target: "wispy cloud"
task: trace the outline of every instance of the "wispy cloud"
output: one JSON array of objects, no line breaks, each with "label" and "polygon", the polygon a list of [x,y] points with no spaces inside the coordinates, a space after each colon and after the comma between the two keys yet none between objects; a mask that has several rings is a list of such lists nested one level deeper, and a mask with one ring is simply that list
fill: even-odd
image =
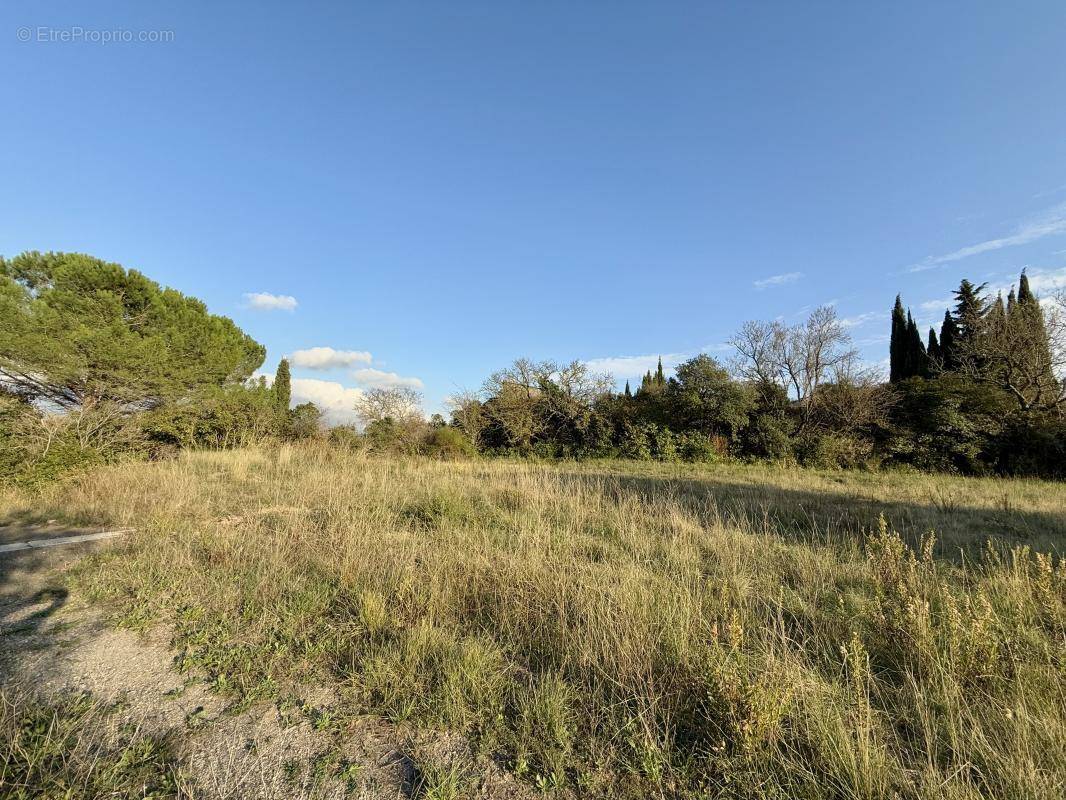
[{"label": "wispy cloud", "polygon": [[[1051,269],[1028,269],[1027,274],[1031,290],[1043,300],[1047,300],[1051,294],[1066,288],[1066,267]],[[918,322],[939,319],[945,310],[953,308],[957,302],[953,295],[941,298],[929,300],[916,304]],[[1007,296],[1010,291],[1017,288],[1018,277],[1016,273],[999,275],[990,280],[983,293],[988,297],[993,298],[997,295]]]},{"label": "wispy cloud", "polygon": [[880,311],[871,311],[840,319],[840,324],[845,328],[859,327],[871,322],[886,319],[887,313]]},{"label": "wispy cloud", "polygon": [[620,380],[639,378],[649,371],[654,372],[661,357],[665,372],[670,372],[678,365],[700,353],[710,353],[730,351],[733,347],[726,343],[713,343],[702,347],[699,351],[671,353],[605,357],[590,359],[583,362],[592,372],[600,374],[607,373]]},{"label": "wispy cloud", "polygon": [[889,343],[890,339],[890,335],[886,333],[860,339],[856,341],[856,345],[864,347],[885,344]]},{"label": "wispy cloud", "polygon": [[783,285],[796,282],[805,275],[801,272],[792,272],[772,276],[754,281],[753,286],[759,290]]},{"label": "wispy cloud", "polygon": [[364,368],[352,372],[353,378],[362,386],[369,388],[408,388],[421,390],[425,384],[418,377],[403,377],[394,372],[388,372],[372,368]]},{"label": "wispy cloud", "polygon": [[[611,375],[617,379],[624,379],[640,377],[649,371],[655,372],[660,354],[643,355],[606,357],[587,360],[583,363],[593,372],[601,374],[606,373]],[[681,353],[661,355],[664,370],[670,370],[687,358],[689,354]]]},{"label": "wispy cloud", "polygon": [[1066,183],[1045,191],[1039,192],[1033,195],[1033,198],[1036,199],[1053,195],[1066,191]]},{"label": "wispy cloud", "polygon": [[1049,236],[1066,233],[1066,202],[1050,209],[1018,226],[1013,234],[1006,236],[988,240],[964,247],[940,256],[930,256],[910,268],[909,272],[918,272],[936,268],[946,263],[954,262],[980,254],[1005,248],[1030,243]]},{"label": "wispy cloud", "polygon": [[266,292],[244,293],[245,305],[252,309],[268,311],[279,310],[290,312],[294,311],[298,304],[295,297],[287,295],[276,295]]},{"label": "wispy cloud", "polygon": [[314,347],[295,351],[289,357],[290,363],[294,366],[314,370],[325,370],[350,367],[356,364],[371,364],[372,356],[368,351],[339,350],[329,347]]},{"label": "wispy cloud", "polygon": [[938,299],[930,300],[919,303],[917,307],[920,311],[929,312],[940,310],[941,311],[953,306],[956,302],[954,297],[947,297]]},{"label": "wispy cloud", "polygon": [[1037,294],[1055,292],[1061,289],[1066,289],[1066,267],[1050,270],[1031,270],[1027,272],[1031,290]]}]

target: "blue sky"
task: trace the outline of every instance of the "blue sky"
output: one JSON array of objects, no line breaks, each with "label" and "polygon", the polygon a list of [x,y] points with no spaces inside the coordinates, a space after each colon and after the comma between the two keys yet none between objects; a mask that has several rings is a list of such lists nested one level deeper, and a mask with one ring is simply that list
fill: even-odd
[{"label": "blue sky", "polygon": [[885,358],[889,307],[899,290],[922,320],[937,319],[960,277],[1003,285],[1027,265],[1038,292],[1066,282],[1066,2],[1015,3],[258,3],[254,4],[6,2],[0,11],[0,93],[7,116],[0,137],[0,254],[32,249],[77,250],[123,264],[204,300],[268,346],[268,372],[282,355],[297,354],[297,392],[328,406],[339,419],[360,387],[400,382],[423,386],[430,411],[458,387],[476,387],[491,370],[517,357],[590,360],[625,380],[664,355],[669,363],[703,350],[722,357],[721,344],[747,318],[801,319],[805,309],[834,301],[871,363]]}]

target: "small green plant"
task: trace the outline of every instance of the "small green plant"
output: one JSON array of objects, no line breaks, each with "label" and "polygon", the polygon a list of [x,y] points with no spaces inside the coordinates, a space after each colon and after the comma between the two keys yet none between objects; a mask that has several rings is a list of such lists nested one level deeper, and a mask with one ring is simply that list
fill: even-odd
[{"label": "small green plant", "polygon": [[66,693],[47,700],[0,691],[0,793],[12,800],[28,800],[32,798],[170,798],[178,795],[178,760],[168,738],[148,735],[131,726],[115,725],[112,717],[119,712],[112,706],[99,702],[87,693]]},{"label": "small green plant", "polygon": [[441,764],[431,761],[420,766],[418,771],[417,788],[417,797],[427,800],[460,800],[464,798],[468,781],[460,765],[456,764]]}]

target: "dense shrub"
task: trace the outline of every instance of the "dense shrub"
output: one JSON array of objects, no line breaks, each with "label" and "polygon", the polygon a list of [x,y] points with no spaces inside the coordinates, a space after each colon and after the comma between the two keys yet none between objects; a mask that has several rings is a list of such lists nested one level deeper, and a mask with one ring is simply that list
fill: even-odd
[{"label": "dense shrub", "polygon": [[286,434],[288,438],[296,440],[304,440],[316,438],[322,435],[323,431],[322,412],[312,403],[306,401],[281,416],[285,421]]},{"label": "dense shrub", "polygon": [[884,448],[890,461],[911,464],[923,470],[979,474],[988,472],[992,458],[991,445],[1002,430],[1003,422],[1011,416],[1012,408],[1009,398],[991,387],[977,385],[957,375],[947,375],[931,380],[913,378],[896,384],[898,399],[891,416],[893,430]]},{"label": "dense shrub", "polygon": [[252,384],[210,389],[194,397],[147,412],[142,419],[143,432],[150,448],[159,446],[224,448],[251,445],[277,436],[284,430],[283,419],[279,413],[270,389],[261,381]]},{"label": "dense shrub", "polygon": [[467,437],[455,427],[441,427],[431,428],[425,440],[423,447],[425,453],[433,457],[444,459],[469,458],[477,455],[476,449]]},{"label": "dense shrub", "polygon": [[623,422],[620,434],[619,449],[622,457],[638,460],[647,460],[652,458],[652,447],[648,429],[654,430],[653,426],[628,422]]},{"label": "dense shrub", "polygon": [[692,462],[710,462],[720,459],[725,453],[724,447],[727,447],[727,441],[722,437],[716,437],[698,432],[682,432],[676,435],[677,445],[677,452],[682,460]]},{"label": "dense shrub", "polygon": [[761,413],[754,417],[742,433],[740,441],[741,452],[754,457],[775,460],[787,459],[792,453],[792,444],[786,426],[786,422],[779,416],[769,413]]},{"label": "dense shrub", "polygon": [[135,421],[118,413],[109,403],[64,414],[45,414],[31,404],[7,392],[0,392],[0,482],[24,486],[37,486],[74,471],[143,451],[143,443]]},{"label": "dense shrub", "polygon": [[1031,419],[1016,417],[1007,423],[993,442],[992,450],[998,471],[1009,475],[1041,477],[1060,480],[1066,479],[1066,420],[1041,415]]},{"label": "dense shrub", "polygon": [[829,469],[856,468],[865,465],[873,453],[872,445],[868,440],[843,434],[818,432],[807,435],[797,439],[794,450],[797,459],[802,465],[814,468]]}]

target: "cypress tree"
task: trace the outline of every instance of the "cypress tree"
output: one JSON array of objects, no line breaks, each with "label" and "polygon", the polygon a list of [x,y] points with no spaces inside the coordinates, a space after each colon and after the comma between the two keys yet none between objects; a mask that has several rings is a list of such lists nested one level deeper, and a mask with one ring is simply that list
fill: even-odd
[{"label": "cypress tree", "polygon": [[1020,276],[1018,291],[1017,301],[1019,305],[1027,303],[1036,303],[1035,297],[1032,293],[1029,284],[1028,278],[1024,269],[1023,269]]},{"label": "cypress tree", "polygon": [[655,376],[655,383],[659,386],[663,386],[665,383],[665,381],[662,362],[661,355],[658,360],[657,370]]},{"label": "cypress tree", "polygon": [[1023,269],[1020,277],[1015,314],[1024,334],[1023,338],[1024,346],[1031,349],[1031,362],[1054,382],[1050,342],[1042,309],[1038,300],[1031,290],[1027,275]]},{"label": "cypress tree", "polygon": [[950,311],[945,311],[944,320],[942,324],[940,338],[940,353],[943,371],[952,371],[958,368],[958,361],[957,344],[959,340],[959,329]]},{"label": "cypress tree", "polygon": [[987,326],[989,330],[993,335],[1005,333],[1007,324],[1007,313],[1002,296],[1000,293],[996,300],[989,309],[987,316]]},{"label": "cypress tree", "polygon": [[625,385],[624,396],[627,398],[631,398],[632,396],[630,385],[629,381],[627,380]]},{"label": "cypress tree", "polygon": [[954,316],[958,329],[959,338],[957,342],[970,342],[980,334],[986,316],[989,310],[986,299],[981,294],[987,285],[974,286],[970,281],[963,279],[960,284],[959,289],[954,292],[956,299],[956,305]]},{"label": "cypress tree", "polygon": [[929,371],[928,356],[915,322],[908,309],[906,327],[906,349],[907,377],[928,377]]},{"label": "cypress tree", "polygon": [[928,335],[927,353],[929,361],[929,368],[930,375],[938,371],[942,368],[942,357],[940,347],[935,329],[930,327]]},{"label": "cypress tree", "polygon": [[906,359],[905,340],[906,322],[900,295],[897,295],[891,316],[890,355],[890,382],[897,382],[906,378]]},{"label": "cypress tree", "polygon": [[283,358],[280,362],[277,369],[272,389],[276,408],[280,412],[288,412],[291,398],[291,379],[289,362]]}]

